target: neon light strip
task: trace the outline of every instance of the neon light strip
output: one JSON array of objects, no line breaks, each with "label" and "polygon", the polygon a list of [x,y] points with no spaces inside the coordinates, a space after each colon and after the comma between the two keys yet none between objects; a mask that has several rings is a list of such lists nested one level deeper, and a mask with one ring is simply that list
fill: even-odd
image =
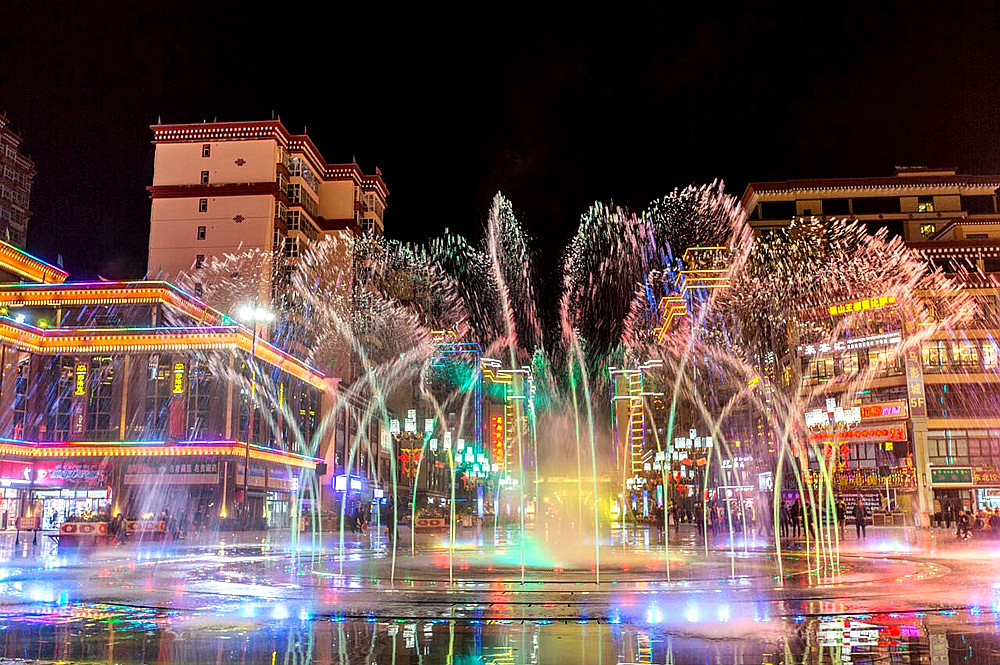
[{"label": "neon light strip", "polygon": [[42,329],[26,324],[21,324],[5,317],[0,317],[0,340],[29,351],[52,354],[130,352],[150,352],[173,350],[239,349],[248,352],[255,350],[257,358],[318,388],[325,388],[325,375],[259,337],[255,341],[251,331],[241,326],[217,326],[170,328],[67,329]]},{"label": "neon light strip", "polygon": [[16,247],[0,240],[0,268],[25,278],[44,283],[57,282],[63,282],[68,277],[68,273],[39,259]]},{"label": "neon light strip", "polygon": [[163,303],[190,316],[196,320],[216,324],[230,322],[231,318],[192,295],[170,283],[159,281],[121,281],[117,282],[76,282],[48,285],[24,284],[0,285],[0,303],[21,303],[33,305],[89,305],[142,304]]}]

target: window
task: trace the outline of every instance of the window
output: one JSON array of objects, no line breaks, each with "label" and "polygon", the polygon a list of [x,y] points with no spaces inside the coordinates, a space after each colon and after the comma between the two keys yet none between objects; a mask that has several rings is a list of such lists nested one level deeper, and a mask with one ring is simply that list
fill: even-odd
[{"label": "window", "polygon": [[979,350],[975,343],[968,341],[961,341],[952,344],[952,353],[953,365],[965,369],[977,369],[980,367],[979,360]]},{"label": "window", "polygon": [[90,387],[87,410],[87,434],[97,440],[107,440],[117,438],[118,432],[112,421],[113,389],[114,373],[113,358],[104,356],[100,357],[91,357],[89,377]]},{"label": "window", "polygon": [[205,170],[204,170],[202,171],[201,172],[201,184],[205,185],[209,184],[209,171]]},{"label": "window", "polygon": [[153,438],[162,438],[167,432],[169,421],[169,408],[171,392],[171,375],[170,357],[153,354],[148,357],[146,392],[146,436]]},{"label": "window", "polygon": [[29,395],[30,365],[30,357],[25,357],[17,361],[16,375],[14,386],[14,392],[12,426],[12,437],[20,440],[26,436],[24,431],[27,411],[27,403]]},{"label": "window", "polygon": [[812,209],[810,208],[804,208],[802,212],[803,217],[804,216],[811,216],[812,214]]},{"label": "window", "polygon": [[917,207],[917,211],[921,213],[927,213],[934,212],[934,204],[932,196],[922,196],[918,198]]},{"label": "window", "polygon": [[993,214],[996,212],[994,206],[994,196],[990,195],[976,195],[972,196],[960,196],[961,208],[971,214]]},{"label": "window", "polygon": [[869,365],[879,369],[879,376],[897,376],[902,374],[902,364],[894,349],[878,348],[873,348],[868,350],[868,357]]},{"label": "window", "polygon": [[971,234],[966,234],[965,239],[989,239],[989,233],[969,233]]},{"label": "window", "polygon": [[203,198],[199,200],[199,212],[203,213],[207,212],[208,206],[208,198]]},{"label": "window", "polygon": [[900,199],[896,197],[862,197],[853,199],[853,210],[855,215],[888,214],[900,212]]},{"label": "window", "polygon": [[936,228],[935,224],[921,224],[920,227],[920,233],[923,237],[927,238],[931,236],[936,232]]},{"label": "window", "polygon": [[762,218],[767,219],[782,219],[780,220],[790,219],[796,216],[796,206],[795,201],[773,201],[771,202],[765,202],[761,203]]},{"label": "window", "polygon": [[204,267],[205,259],[205,255],[201,254],[197,254],[195,262],[195,268],[199,269]]},{"label": "window", "polygon": [[203,284],[199,282],[194,284],[195,295],[199,297],[203,297]]},{"label": "window", "polygon": [[998,347],[995,342],[988,341],[983,344],[982,351],[982,364],[984,369],[989,370],[996,370],[998,367],[998,359],[1000,359],[1000,353],[998,353]]},{"label": "window", "polygon": [[205,158],[210,157],[211,153],[211,148],[210,144],[203,144],[202,147],[202,157]]},{"label": "window", "polygon": [[942,372],[948,364],[948,353],[947,342],[938,340],[924,344],[922,350],[924,370],[928,372]]},{"label": "window", "polygon": [[197,226],[197,240],[205,240],[206,238],[207,226]]}]

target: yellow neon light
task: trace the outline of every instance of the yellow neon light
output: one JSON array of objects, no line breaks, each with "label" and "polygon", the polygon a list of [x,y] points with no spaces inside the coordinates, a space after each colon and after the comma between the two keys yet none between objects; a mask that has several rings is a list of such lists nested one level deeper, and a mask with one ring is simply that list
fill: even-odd
[{"label": "yellow neon light", "polygon": [[883,308],[896,303],[896,297],[892,296],[880,296],[882,297],[872,298],[829,306],[828,311],[831,316],[837,316],[864,311]]},{"label": "yellow neon light", "polygon": [[7,243],[0,241],[0,269],[33,281],[43,283],[60,283],[66,280],[68,273],[37,258],[30,255]]},{"label": "yellow neon light", "polygon": [[176,362],[173,367],[173,385],[172,394],[184,394],[184,385],[185,367],[183,362]]},{"label": "yellow neon light", "polygon": [[77,363],[75,370],[75,387],[74,394],[78,396],[86,395],[86,382],[88,366],[84,363]]},{"label": "yellow neon light", "polygon": [[325,388],[324,376],[293,357],[282,352],[268,342],[258,339],[255,345],[250,330],[235,326],[199,329],[83,329],[48,329],[44,331],[8,321],[0,321],[0,340],[24,350],[47,354],[72,354],[208,350],[228,350],[239,349],[249,353],[254,352],[259,359],[318,388]]}]

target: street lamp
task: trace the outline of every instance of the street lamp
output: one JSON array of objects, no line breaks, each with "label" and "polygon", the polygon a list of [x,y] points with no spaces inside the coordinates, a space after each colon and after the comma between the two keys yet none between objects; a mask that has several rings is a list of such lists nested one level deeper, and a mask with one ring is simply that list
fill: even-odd
[{"label": "street lamp", "polygon": [[250,460],[250,443],[254,429],[254,416],[257,368],[256,359],[256,346],[258,335],[258,326],[262,323],[269,323],[275,320],[275,315],[267,309],[258,306],[256,303],[240,307],[237,317],[245,324],[252,322],[253,330],[250,361],[251,365],[251,386],[250,401],[248,407],[248,422],[247,439],[245,443],[244,484],[243,497],[244,519],[248,521],[249,488],[248,483]]}]

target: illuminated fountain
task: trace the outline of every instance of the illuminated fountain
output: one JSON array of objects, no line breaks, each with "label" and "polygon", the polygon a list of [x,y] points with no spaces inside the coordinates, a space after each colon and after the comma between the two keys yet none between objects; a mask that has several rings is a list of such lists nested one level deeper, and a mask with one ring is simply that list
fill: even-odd
[{"label": "illuminated fountain", "polygon": [[[166,567],[156,574],[190,591],[224,595],[262,609],[279,594],[305,612],[363,614],[379,602],[406,616],[422,598],[469,599],[471,615],[509,591],[533,604],[580,587],[595,595],[589,607],[551,611],[650,621],[680,617],[670,593],[722,593],[717,602],[791,586],[867,582],[896,565],[860,566],[842,550],[833,509],[847,470],[840,443],[856,435],[858,423],[892,416],[847,402],[896,364],[905,362],[926,338],[953,334],[975,314],[967,295],[899,243],[846,224],[801,222],[768,238],[754,239],[736,202],[717,186],[676,191],[640,215],[598,205],[587,211],[565,254],[555,326],[543,324],[528,243],[506,199],[495,198],[481,248],[452,235],[417,248],[370,237],[325,239],[297,259],[287,300],[273,304],[279,323],[251,334],[251,349],[281,347],[300,353],[322,378],[324,409],[292,409],[281,375],[256,361],[243,366],[218,353],[211,372],[234,377],[252,405],[249,427],[269,432],[289,453],[327,466],[327,475],[301,474],[294,517],[307,527],[251,563],[221,546],[198,579]],[[218,259],[197,275],[206,299],[232,311],[259,296],[254,264],[274,257],[251,253]],[[368,470],[388,486],[371,519],[386,532],[352,534],[348,496],[354,479]],[[821,384],[802,375],[802,360],[832,351],[836,344],[875,349],[872,361]],[[779,534],[783,491],[807,501],[805,543],[790,552]],[[442,496],[433,519],[420,499],[421,488],[432,482]],[[671,510],[691,515],[693,527],[674,537]],[[528,609],[500,602],[506,619]],[[442,530],[424,534],[419,525],[432,519]],[[942,306],[914,293],[947,296]],[[738,617],[728,604],[717,615]]]}]

